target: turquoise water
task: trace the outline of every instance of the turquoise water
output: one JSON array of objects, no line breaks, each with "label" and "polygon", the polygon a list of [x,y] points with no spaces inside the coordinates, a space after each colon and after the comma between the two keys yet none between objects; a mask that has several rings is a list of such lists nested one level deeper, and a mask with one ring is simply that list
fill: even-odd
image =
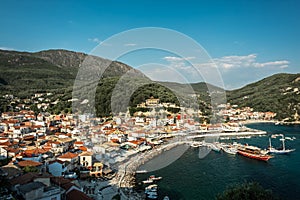
[{"label": "turquoise water", "polygon": [[[225,190],[228,186],[246,181],[254,181],[259,182],[265,189],[271,189],[277,195],[283,199],[300,199],[300,126],[276,126],[273,124],[267,124],[252,124],[247,127],[268,131],[269,134],[276,133],[283,133],[289,137],[296,137],[295,141],[286,141],[287,148],[296,148],[296,151],[288,155],[277,155],[267,162],[254,160],[237,155],[233,156],[222,152],[220,153],[212,151],[203,159],[199,159],[198,155],[199,151],[197,148],[190,148],[177,160],[165,168],[146,174],[138,175],[137,181],[143,180],[152,173],[158,176],[163,176],[162,180],[158,182],[160,200],[164,195],[168,195],[172,199],[192,200],[207,199],[209,200],[214,199],[217,194]],[[268,136],[261,137],[253,137],[250,139],[243,139],[237,140],[237,142],[250,144],[258,146],[262,148],[267,148],[268,144]],[[272,139],[272,145],[279,149],[281,144],[278,137],[277,139]],[[232,139],[230,142],[236,141]]]}]

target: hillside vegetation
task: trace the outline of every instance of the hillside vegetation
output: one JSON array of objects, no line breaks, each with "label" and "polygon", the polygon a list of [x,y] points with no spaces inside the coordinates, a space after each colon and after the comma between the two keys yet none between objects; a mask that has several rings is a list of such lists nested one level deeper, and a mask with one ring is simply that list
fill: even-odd
[{"label": "hillside vegetation", "polygon": [[243,107],[248,106],[253,108],[257,111],[272,111],[277,113],[276,118],[281,120],[285,119],[287,120],[294,121],[297,117],[296,113],[300,114],[300,74],[275,74],[275,75],[268,77],[239,89],[231,91],[227,91],[227,98],[230,103],[240,105],[238,106]]},{"label": "hillside vegetation", "polygon": [[[57,101],[58,103],[49,105],[48,111],[58,113],[63,110],[67,112],[71,112],[72,102],[71,103],[74,81],[78,72],[81,68],[88,55],[81,53],[64,50],[50,50],[33,53],[0,50],[0,112],[11,110],[13,104],[19,102],[12,102],[8,99],[3,98],[3,95],[12,94],[23,99],[31,97],[34,93],[42,93],[51,92],[50,98],[50,102]],[[111,61],[95,56],[89,56],[93,61],[92,65],[92,70],[83,73],[82,80],[87,80],[92,76],[98,76],[100,81],[96,84],[95,107],[98,116],[106,116],[112,114],[112,105],[115,111],[125,112],[128,106],[133,107],[151,97],[160,98],[161,102],[169,102],[184,106],[199,107],[202,112],[206,114],[210,114],[211,102],[211,98],[216,94],[222,91],[222,89],[202,82],[198,83],[186,84],[167,82],[158,82],[152,81],[139,71],[123,63],[115,61]],[[227,99],[231,104],[236,104],[240,107],[250,106],[256,111],[272,111],[277,113],[277,118],[291,121],[299,119],[298,114],[300,114],[300,100],[299,96],[300,84],[300,74],[276,74],[236,90],[226,91]],[[109,63],[109,67],[102,74],[103,65]],[[34,101],[28,103],[38,112]],[[77,101],[80,105],[84,99],[85,94],[79,95],[83,97]],[[197,105],[191,104],[192,98],[196,98]],[[83,93],[92,91],[88,86]],[[131,74],[126,79],[126,74]],[[128,102],[124,102],[128,97]]]}]

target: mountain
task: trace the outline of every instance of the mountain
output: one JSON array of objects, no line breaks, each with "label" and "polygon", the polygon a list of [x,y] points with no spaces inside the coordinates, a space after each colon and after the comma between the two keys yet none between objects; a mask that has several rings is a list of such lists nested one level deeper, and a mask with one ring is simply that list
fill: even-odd
[{"label": "mountain", "polygon": [[[0,112],[7,109],[4,107],[11,106],[11,102],[1,97],[6,94],[13,94],[21,98],[28,98],[35,93],[50,92],[54,94],[49,97],[51,102],[58,100],[58,103],[50,106],[49,111],[58,113],[66,108],[70,111],[73,87],[75,79],[82,81],[87,80],[93,77],[99,78],[99,82],[95,83],[97,88],[94,100],[97,116],[110,115],[112,111],[111,106],[114,106],[117,111],[124,111],[129,106],[133,107],[152,96],[161,99],[162,102],[172,102],[178,104],[184,102],[190,102],[191,98],[197,94],[197,101],[201,110],[205,113],[209,113],[211,99],[214,96],[208,92],[217,93],[223,89],[203,82],[199,83],[185,84],[166,82],[158,82],[152,81],[141,72],[123,63],[116,61],[111,61],[100,57],[88,55],[83,53],[64,50],[49,50],[32,53],[0,50]],[[231,104],[236,104],[240,107],[248,106],[254,108],[255,111],[272,111],[277,113],[277,118],[281,119],[294,120],[300,112],[300,74],[277,74],[236,90],[226,91],[227,99]],[[85,101],[85,94],[78,94],[79,98],[78,105]],[[130,97],[128,104],[123,105],[126,95]],[[91,92],[92,90],[88,85],[84,91]],[[108,64],[110,65],[104,72],[102,67]],[[82,70],[81,76],[77,76],[78,70]],[[131,74],[126,78],[125,74]],[[86,71],[84,67],[88,67]]]},{"label": "mountain", "polygon": [[52,50],[42,51],[35,53],[11,51],[0,50],[0,94],[5,94],[10,93],[23,96],[29,96],[35,92],[52,91],[59,91],[62,89],[69,89],[72,87],[78,71],[82,62],[87,58],[92,58],[100,64],[93,67],[100,68],[102,67],[101,63],[107,62],[111,62],[109,66],[102,75],[102,77],[116,77],[121,76],[127,72],[130,71],[138,76],[145,77],[142,73],[123,63],[114,61],[112,62],[106,59],[94,56],[89,56],[83,53],[75,52],[64,50]]},{"label": "mountain", "polygon": [[257,111],[269,111],[276,112],[277,114],[276,118],[282,120],[284,119],[292,121],[300,114],[300,74],[291,74],[279,73],[263,79],[259,81],[245,86],[239,89],[227,91],[227,98],[230,103],[239,105],[241,107],[248,106],[253,108]]}]

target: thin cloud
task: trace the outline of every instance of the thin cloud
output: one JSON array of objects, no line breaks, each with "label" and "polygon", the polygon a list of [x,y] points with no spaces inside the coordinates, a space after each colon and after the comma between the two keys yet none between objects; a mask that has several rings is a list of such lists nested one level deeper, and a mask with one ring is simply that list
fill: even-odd
[{"label": "thin cloud", "polygon": [[279,66],[279,68],[284,68],[288,67],[289,61],[285,60],[280,61],[267,62],[263,63],[255,63],[254,66],[256,67],[260,67],[275,66]]},{"label": "thin cloud", "polygon": [[178,70],[192,70],[192,66],[186,61],[188,61],[196,58],[194,57],[181,57],[171,56],[167,56],[162,58],[165,60],[170,64],[167,65]]},{"label": "thin cloud", "polygon": [[1,50],[7,50],[14,51],[15,49],[14,48],[6,47],[0,47]]},{"label": "thin cloud", "polygon": [[266,62],[257,62],[257,55],[255,54],[248,54],[250,55],[240,56],[235,56],[237,55],[230,56],[226,56],[219,58],[214,58],[213,61],[219,68],[224,69],[241,68],[245,67],[262,68],[267,67],[282,68],[286,68],[288,67],[290,62],[286,60],[282,60]]},{"label": "thin cloud", "polygon": [[171,62],[182,61],[186,61],[191,60],[196,58],[194,57],[185,57],[181,58],[183,57],[169,56],[167,56],[163,58],[165,60]]},{"label": "thin cloud", "polygon": [[100,39],[96,38],[89,38],[88,40],[89,42],[93,42],[98,43],[98,44],[102,42]]},{"label": "thin cloud", "polygon": [[124,46],[136,46],[138,44],[132,43],[128,43],[124,44]]}]

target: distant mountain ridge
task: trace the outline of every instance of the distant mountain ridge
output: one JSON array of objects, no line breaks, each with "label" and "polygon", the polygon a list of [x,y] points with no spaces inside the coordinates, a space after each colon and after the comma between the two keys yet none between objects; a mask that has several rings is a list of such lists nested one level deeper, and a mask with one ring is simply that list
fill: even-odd
[{"label": "distant mountain ridge", "polygon": [[[57,94],[55,97],[65,101],[71,99],[72,87],[78,71],[82,63],[88,55],[83,53],[59,49],[57,50],[47,50],[34,53],[13,51],[0,50],[0,94],[13,94],[24,97],[28,96],[37,92],[41,92],[45,91]],[[247,106],[251,107],[258,111],[271,111],[276,112],[279,119],[293,120],[297,119],[297,114],[300,114],[300,100],[299,96],[300,84],[300,74],[276,74],[236,90],[226,91],[227,99],[229,103],[239,105],[240,107]],[[201,102],[206,102],[204,106],[208,108],[210,101],[210,95],[208,91],[208,87],[214,91],[220,91],[223,89],[212,85],[208,85],[204,82],[188,84],[183,84],[171,82],[153,82],[147,87],[145,94],[140,93],[144,90],[139,89],[139,94],[134,94],[138,99],[131,98],[131,105],[136,105],[150,96],[152,90],[158,92],[162,98],[169,101],[176,102],[176,98],[174,94],[170,94],[171,91],[155,85],[156,84],[172,88],[184,95],[188,95],[186,88],[191,86],[194,92],[201,96]],[[97,105],[102,114],[110,114],[110,100],[114,87],[121,76],[130,71],[138,77],[150,80],[141,72],[123,63],[116,61],[112,61],[110,65],[102,76],[102,80],[99,84],[100,89],[103,94],[98,94],[97,98],[102,105]],[[98,60],[100,64],[109,60],[94,56],[93,59]],[[131,80],[133,85],[135,80]],[[138,80],[139,83],[144,80]],[[61,107],[66,106],[64,103]]]},{"label": "distant mountain ridge", "polygon": [[[86,59],[88,55],[83,53],[64,50],[47,50],[34,53],[0,50],[0,85],[1,93],[8,93],[10,92],[15,94],[19,92],[27,93],[31,93],[35,91],[52,90],[72,87],[81,63]],[[112,77],[121,76],[127,72],[130,71],[137,74],[138,76],[145,77],[141,72],[123,63],[115,61],[112,61],[109,66],[103,74],[102,77]],[[101,62],[109,60],[94,56],[92,57]]]},{"label": "distant mountain ridge", "polygon": [[298,114],[300,114],[300,74],[293,74],[279,73],[281,74],[276,74],[245,86],[239,89],[227,91],[227,98],[230,103],[234,104],[238,104],[240,107],[247,106],[254,108],[257,111],[272,111],[277,113],[277,118],[281,120],[285,119],[288,121],[299,120]]}]

